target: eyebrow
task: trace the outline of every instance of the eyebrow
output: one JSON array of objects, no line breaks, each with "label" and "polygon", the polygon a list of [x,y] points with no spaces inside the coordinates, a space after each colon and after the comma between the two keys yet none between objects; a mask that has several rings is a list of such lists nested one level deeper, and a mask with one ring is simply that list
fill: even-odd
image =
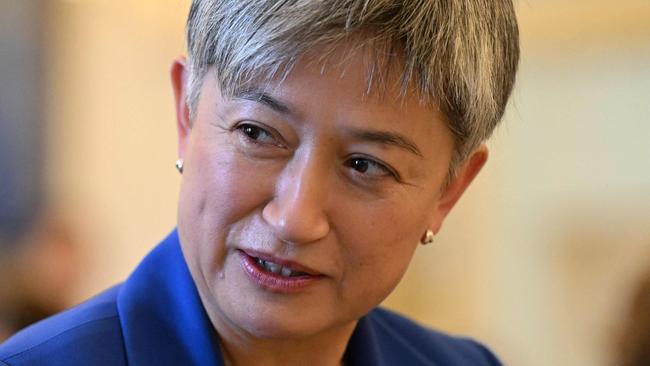
[{"label": "eyebrow", "polygon": [[354,139],[378,143],[385,145],[394,146],[410,152],[420,157],[424,157],[414,142],[407,137],[401,134],[389,131],[371,130],[347,129]]},{"label": "eyebrow", "polygon": [[250,89],[248,90],[244,90],[239,92],[234,95],[234,98],[238,99],[242,99],[251,101],[258,102],[282,114],[291,114],[291,109],[284,103],[280,101],[266,93],[260,90],[254,89]]}]

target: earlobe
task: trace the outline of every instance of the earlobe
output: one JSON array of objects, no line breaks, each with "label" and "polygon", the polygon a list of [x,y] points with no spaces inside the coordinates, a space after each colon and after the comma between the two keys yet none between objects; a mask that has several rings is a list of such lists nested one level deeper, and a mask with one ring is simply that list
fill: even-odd
[{"label": "earlobe", "polygon": [[170,72],[176,112],[176,118],[178,137],[178,155],[180,159],[184,157],[185,148],[188,141],[191,130],[191,122],[189,114],[189,107],[187,104],[187,84],[188,70],[186,66],[186,59],[183,57],[178,57],[172,64]]},{"label": "earlobe", "polygon": [[478,174],[487,161],[489,153],[486,145],[482,144],[471,153],[471,154],[458,168],[454,176],[441,194],[431,226],[434,233],[438,233],[445,218],[458,201],[467,188]]}]

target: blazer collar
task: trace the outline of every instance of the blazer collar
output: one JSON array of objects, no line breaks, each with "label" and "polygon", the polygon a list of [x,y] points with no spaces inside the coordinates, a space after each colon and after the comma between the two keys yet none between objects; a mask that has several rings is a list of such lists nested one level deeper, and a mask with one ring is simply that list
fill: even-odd
[{"label": "blazer collar", "polygon": [[346,366],[362,366],[367,365],[380,366],[384,366],[380,353],[379,340],[370,320],[368,317],[363,317],[358,321],[357,325],[349,342],[345,353],[344,360]]}]

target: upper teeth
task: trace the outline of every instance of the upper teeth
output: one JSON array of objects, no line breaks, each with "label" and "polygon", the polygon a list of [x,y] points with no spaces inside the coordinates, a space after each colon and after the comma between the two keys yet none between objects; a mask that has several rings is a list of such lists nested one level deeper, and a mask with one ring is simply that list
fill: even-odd
[{"label": "upper teeth", "polygon": [[288,277],[301,275],[303,272],[294,271],[289,268],[276,263],[256,258],[257,263],[270,272],[277,274],[279,274],[284,277]]}]

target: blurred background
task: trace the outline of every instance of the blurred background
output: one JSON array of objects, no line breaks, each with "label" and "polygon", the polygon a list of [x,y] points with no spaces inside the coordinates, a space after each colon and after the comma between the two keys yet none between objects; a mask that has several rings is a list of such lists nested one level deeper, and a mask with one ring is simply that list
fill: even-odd
[{"label": "blurred background", "polygon": [[[449,218],[435,245],[419,248],[405,279],[385,304],[434,327],[453,333],[470,335],[488,344],[508,365],[555,365],[594,366],[618,364],[627,327],[637,291],[644,275],[650,271],[650,0],[532,0],[516,2],[520,24],[522,55],[518,83],[505,119],[491,141],[491,160]],[[148,251],[174,227],[179,176],[175,170],[176,144],[173,104],[168,72],[173,58],[184,53],[184,26],[189,0],[0,0],[0,339],[41,316],[77,303],[124,279]],[[640,313],[650,314],[650,302],[641,302]]]}]

